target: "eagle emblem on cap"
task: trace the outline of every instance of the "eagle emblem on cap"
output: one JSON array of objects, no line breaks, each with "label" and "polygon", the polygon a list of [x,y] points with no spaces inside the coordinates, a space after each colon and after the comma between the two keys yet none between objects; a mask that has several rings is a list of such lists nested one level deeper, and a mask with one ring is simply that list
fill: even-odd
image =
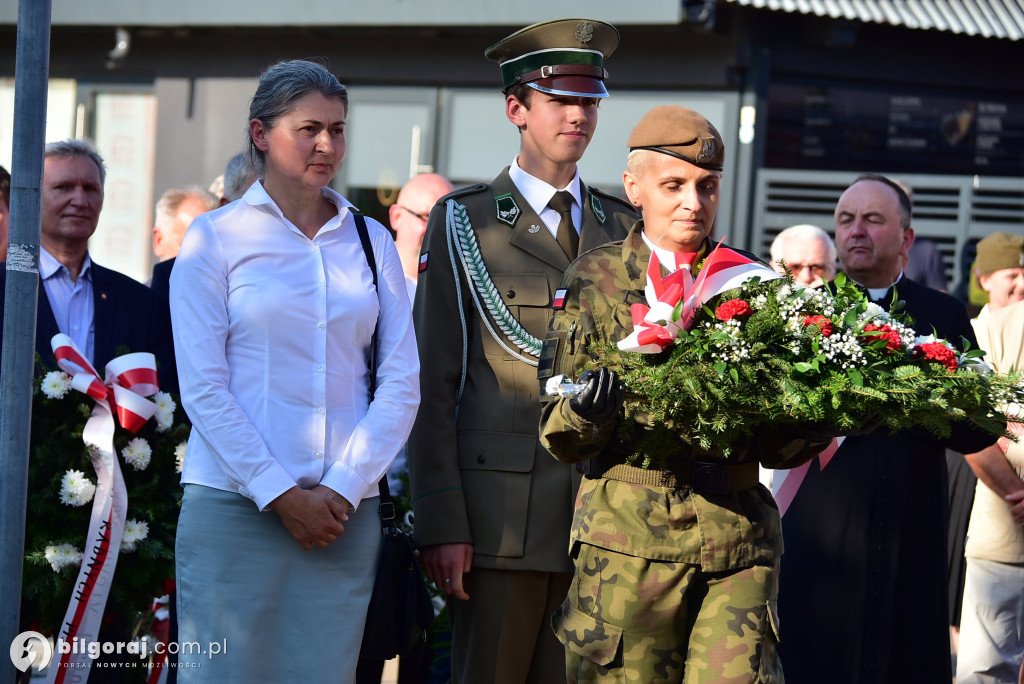
[{"label": "eagle emblem on cap", "polygon": [[589,22],[581,22],[576,25],[575,35],[576,39],[581,43],[585,44],[590,42],[592,40],[594,33],[594,26]]},{"label": "eagle emblem on cap", "polygon": [[706,138],[701,141],[701,150],[697,157],[697,162],[705,162],[710,160],[714,157],[715,151],[715,142],[713,138]]}]

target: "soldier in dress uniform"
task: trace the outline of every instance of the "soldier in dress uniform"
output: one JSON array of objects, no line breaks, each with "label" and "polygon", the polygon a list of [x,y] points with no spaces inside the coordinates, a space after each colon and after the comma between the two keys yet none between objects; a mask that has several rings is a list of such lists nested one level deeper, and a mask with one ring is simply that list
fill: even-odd
[{"label": "soldier in dress uniform", "polygon": [[[758,462],[773,468],[797,466],[823,449],[831,437],[812,440],[763,428],[735,448],[728,464],[680,440],[674,453],[665,455],[672,469],[656,470],[626,465],[635,443],[647,426],[640,415],[622,434],[624,392],[614,373],[603,367],[588,378],[577,397],[545,396],[540,425],[541,441],[560,461],[588,464],[577,502],[570,543],[576,569],[573,585],[551,623],[565,650],[569,682],[783,682],[777,655],[777,573],[782,544],[780,515],[770,493],[758,483]],[[591,345],[615,343],[633,333],[632,303],[642,303],[652,253],[672,271],[687,267],[696,276],[711,250],[710,234],[718,205],[725,149],[720,134],[701,114],[682,106],[662,106],[649,111],[632,131],[624,183],[629,200],[642,209],[642,218],[623,241],[583,254],[566,273],[545,342],[538,375],[545,386],[560,373],[575,379],[592,360]],[[734,249],[752,262],[751,269],[759,269],[755,256]]]},{"label": "soldier in dress uniform", "polygon": [[564,677],[564,653],[548,627],[549,616],[563,600],[572,575],[566,547],[579,475],[571,466],[557,462],[538,444],[539,403],[536,368],[554,294],[563,273],[580,252],[623,237],[636,218],[629,204],[583,184],[576,168],[596,129],[599,101],[606,96],[604,60],[618,45],[616,28],[597,20],[565,19],[528,26],[487,49],[486,56],[501,65],[507,119],[521,131],[520,154],[492,181],[447,194],[431,211],[421,255],[414,315],[421,360],[422,405],[409,442],[409,464],[417,543],[426,576],[446,593],[453,631],[452,664],[454,682],[553,682]]}]

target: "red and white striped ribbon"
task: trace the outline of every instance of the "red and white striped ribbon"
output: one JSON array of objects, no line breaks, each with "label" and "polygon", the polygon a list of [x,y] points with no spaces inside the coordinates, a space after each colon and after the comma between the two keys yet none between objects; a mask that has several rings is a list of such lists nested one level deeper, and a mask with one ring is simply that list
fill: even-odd
[{"label": "red and white striped ribbon", "polygon": [[83,561],[65,617],[56,639],[58,647],[47,673],[48,684],[87,681],[93,659],[86,653],[72,653],[72,648],[59,649],[60,640],[71,646],[78,637],[83,643],[96,641],[113,577],[126,516],[127,492],[114,450],[115,414],[123,428],[136,432],[156,413],[157,405],[146,398],[158,391],[155,357],[150,353],[134,353],[115,358],[105,367],[105,381],[101,381],[97,373],[68,335],[58,334],[52,338],[51,343],[58,366],[72,377],[71,387],[94,398],[93,411],[83,431],[83,441],[90,447],[92,463],[97,475],[97,483],[86,547],[83,551]]}]

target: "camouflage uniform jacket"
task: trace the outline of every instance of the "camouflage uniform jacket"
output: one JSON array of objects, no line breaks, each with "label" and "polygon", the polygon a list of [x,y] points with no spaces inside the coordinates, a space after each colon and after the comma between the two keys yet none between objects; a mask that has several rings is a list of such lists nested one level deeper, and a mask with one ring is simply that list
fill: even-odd
[{"label": "camouflage uniform jacket", "polygon": [[[730,494],[704,495],[685,489],[635,484],[601,477],[586,477],[580,487],[571,534],[571,549],[580,542],[647,559],[698,565],[706,572],[718,572],[756,565],[773,565],[782,551],[781,523],[777,507],[768,490],[759,485]],[[606,245],[581,256],[566,274],[561,286],[566,289],[564,307],[554,313],[545,344],[545,356],[554,348],[552,373],[576,377],[591,358],[587,351],[594,343],[611,344],[629,335],[633,328],[630,306],[645,299],[646,270],[652,254],[641,236],[642,225],[640,221],[623,242]],[[607,450],[617,430],[615,425],[596,425],[581,418],[569,407],[569,398],[545,398],[540,424],[541,442],[557,459],[574,463],[597,457]],[[811,442],[800,437],[762,430],[741,450],[740,461],[759,461],[770,467],[796,467],[822,450],[827,443]],[[680,458],[701,458],[700,454],[690,452],[686,446]],[[707,255],[711,243],[706,240],[702,252]]]},{"label": "camouflage uniform jacket", "polygon": [[[459,190],[441,199],[429,215],[413,314],[421,363],[422,400],[407,448],[417,544],[472,543],[475,566],[510,570],[571,571],[564,544],[570,524],[579,474],[571,467],[553,460],[538,443],[537,428],[540,409],[535,367],[511,354],[520,351],[501,333],[491,314],[480,315],[473,301],[473,286],[467,281],[466,270],[451,249],[446,228],[446,201],[453,200],[464,207],[496,294],[514,319],[533,337],[543,339],[550,318],[553,295],[570,260],[504,171],[491,182]],[[580,239],[581,251],[624,237],[637,218],[628,204],[585,186]],[[462,377],[466,382],[459,402],[458,395]]]}]

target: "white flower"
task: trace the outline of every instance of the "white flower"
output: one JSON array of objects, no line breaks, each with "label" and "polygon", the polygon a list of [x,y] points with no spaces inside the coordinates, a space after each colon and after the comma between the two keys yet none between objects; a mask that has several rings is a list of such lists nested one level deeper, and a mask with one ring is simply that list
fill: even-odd
[{"label": "white flower", "polygon": [[51,399],[63,399],[71,387],[71,377],[67,374],[61,371],[50,371],[44,378],[41,384],[41,389],[45,396]]},{"label": "white flower", "polygon": [[120,545],[120,551],[134,551],[138,543],[146,538],[149,530],[148,525],[145,521],[139,521],[134,519],[130,519],[125,522]]},{"label": "white flower", "polygon": [[80,565],[83,557],[83,553],[70,544],[48,545],[44,551],[44,557],[50,564],[54,572],[58,572],[64,567],[70,565]]},{"label": "white flower", "polygon": [[97,487],[87,478],[83,472],[76,470],[68,470],[61,479],[60,499],[63,504],[76,507],[89,503],[93,498]]},{"label": "white flower", "polygon": [[908,346],[912,349],[925,344],[934,343],[940,344],[957,354],[959,354],[958,350],[947,341],[941,338],[937,338],[933,335],[929,335],[925,336],[919,336],[915,337],[912,343]]},{"label": "white flower", "polygon": [[122,451],[122,456],[126,463],[130,464],[136,471],[143,471],[149,465],[152,453],[152,449],[148,443],[144,438],[133,438]]},{"label": "white flower", "polygon": [[182,473],[187,449],[187,441],[177,445],[174,452],[175,457],[176,471],[178,473]]},{"label": "white flower", "polygon": [[157,406],[155,417],[158,432],[163,432],[169,429],[173,423],[173,417],[176,405],[170,395],[164,392],[158,392],[151,398]]},{"label": "white flower", "polygon": [[861,327],[866,324],[870,323],[883,324],[890,322],[891,317],[887,310],[874,302],[869,302],[864,313],[860,317],[858,322]]}]

